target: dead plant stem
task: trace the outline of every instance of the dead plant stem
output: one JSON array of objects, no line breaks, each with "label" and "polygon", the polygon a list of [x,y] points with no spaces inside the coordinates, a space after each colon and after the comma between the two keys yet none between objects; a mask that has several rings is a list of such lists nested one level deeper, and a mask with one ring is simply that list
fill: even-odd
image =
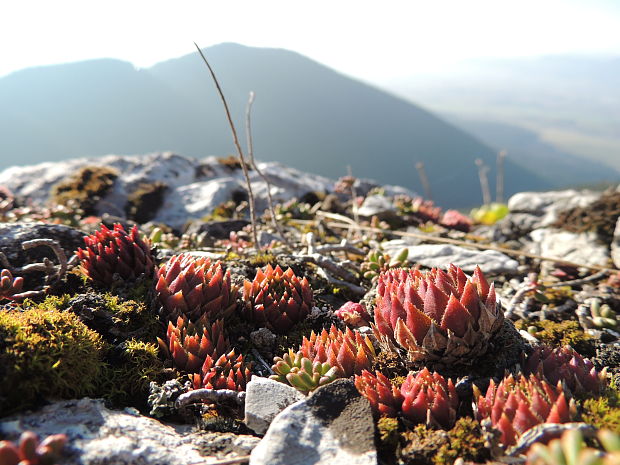
[{"label": "dead plant stem", "polygon": [[247,185],[250,213],[254,242],[256,250],[258,251],[259,247],[255,209],[255,203],[252,189],[247,166],[245,159],[229,109],[228,105],[218,80],[211,66],[207,60],[199,46],[194,41],[194,44],[200,55],[207,67],[216,86],[218,92],[224,106],[229,125],[231,129],[235,146],[241,162],[242,168]]}]

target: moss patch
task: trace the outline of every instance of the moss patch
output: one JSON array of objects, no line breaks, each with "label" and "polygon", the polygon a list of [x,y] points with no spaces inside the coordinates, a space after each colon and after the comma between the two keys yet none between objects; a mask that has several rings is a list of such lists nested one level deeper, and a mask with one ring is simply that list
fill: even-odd
[{"label": "moss patch", "polygon": [[166,184],[162,182],[155,182],[151,183],[141,183],[133,192],[128,195],[125,207],[125,211],[129,219],[141,224],[145,223],[153,219],[159,209],[163,204],[165,194],[168,188]]},{"label": "moss patch", "polygon": [[582,418],[584,422],[591,424],[597,428],[606,428],[620,434],[620,392],[617,386],[612,383],[603,392],[601,396],[585,400],[582,405]]},{"label": "moss patch", "polygon": [[34,308],[23,311],[19,309],[4,312],[0,312],[0,380],[0,415],[32,406],[45,399],[56,397],[65,398],[80,397],[94,393],[103,369],[103,358],[105,346],[101,336],[84,325],[76,315],[54,309],[44,310]]},{"label": "moss patch", "polygon": [[155,343],[145,342],[134,339],[130,339],[117,350],[112,352],[110,364],[106,366],[105,378],[99,389],[99,394],[117,405],[132,405],[145,409],[149,391],[149,385],[151,381],[161,381],[164,369],[164,365],[158,357],[158,348]]},{"label": "moss patch", "polygon": [[111,168],[100,166],[88,166],[81,169],[66,179],[53,186],[51,190],[51,202],[68,206],[72,204],[83,211],[85,216],[95,214],[95,206],[100,199],[109,191],[118,176],[118,172]]},{"label": "moss patch", "polygon": [[490,450],[485,447],[485,442],[480,424],[476,421],[470,418],[465,417],[458,420],[455,425],[448,433],[448,442],[443,444],[439,449],[433,460],[434,465],[443,465],[452,464],[457,458],[461,457],[466,461],[479,462],[484,463],[491,458]]},{"label": "moss patch", "polygon": [[515,324],[516,329],[527,330],[533,334],[539,340],[551,346],[562,346],[569,345],[582,355],[587,357],[591,357],[595,355],[595,340],[590,336],[584,332],[578,322],[570,320],[556,322],[548,320],[540,321],[534,321],[518,320]]}]

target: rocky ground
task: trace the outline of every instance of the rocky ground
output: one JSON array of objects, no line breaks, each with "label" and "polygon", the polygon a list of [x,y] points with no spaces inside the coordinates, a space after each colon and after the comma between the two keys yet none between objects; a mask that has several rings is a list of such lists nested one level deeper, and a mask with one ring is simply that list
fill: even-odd
[{"label": "rocky ground", "polygon": [[[0,173],[0,397],[0,438],[17,442],[24,431],[33,431],[41,437],[64,433],[67,441],[57,463],[84,464],[234,464],[396,463],[417,464],[463,463],[524,463],[528,447],[570,428],[582,432],[590,448],[602,447],[593,434],[600,428],[620,432],[620,315],[620,191],[566,191],[516,194],[503,206],[490,206],[471,217],[455,211],[444,211],[404,188],[344,177],[336,182],[273,163],[262,163],[250,172],[258,219],[258,252],[249,219],[248,196],[240,166],[234,158],[196,160],[169,153],[130,157],[116,156],[10,168]],[[486,299],[492,322],[472,322],[473,334],[458,334],[460,316],[439,329],[439,336],[412,344],[399,329],[391,337],[371,328],[380,316],[378,276],[390,269],[446,269],[452,263],[479,284],[479,272],[495,285],[496,299]],[[533,411],[538,424],[508,445],[505,430],[482,415],[475,391],[526,371],[542,343],[552,349],[572,345],[566,366],[550,358],[537,375],[561,391],[570,409],[559,428],[548,412]],[[205,323],[199,316],[214,310],[183,294],[184,304],[171,309],[166,292],[176,286],[163,273],[180,253],[197,263],[221,261],[230,278],[230,301]],[[274,357],[294,356],[303,340],[333,327],[339,335],[351,331],[355,362],[341,372],[334,367],[349,360],[336,343],[326,344],[325,367],[306,367],[317,378],[271,379]],[[249,294],[258,268],[291,268],[299,294],[285,318],[261,320],[255,308],[263,297]],[[86,247],[84,236],[101,231],[101,223],[112,229],[120,223],[128,233],[137,224],[144,250],[103,252],[107,265],[75,252]],[[205,355],[183,338],[192,332],[177,325],[179,315],[217,346],[217,331],[236,354],[209,371],[204,368]],[[405,394],[415,407],[393,399],[426,367],[450,383],[450,406],[435,396],[443,387],[432,383],[432,394]],[[377,371],[386,377],[387,391],[366,389]],[[200,368],[180,353],[201,353]],[[429,405],[422,419],[410,413],[424,403]],[[171,340],[171,324],[181,333],[176,347]],[[515,426],[513,407],[501,406]],[[268,208],[268,191],[275,206],[275,221]],[[224,330],[209,326],[221,316]],[[523,388],[527,398],[536,388]],[[597,379],[589,390],[587,380]]]}]

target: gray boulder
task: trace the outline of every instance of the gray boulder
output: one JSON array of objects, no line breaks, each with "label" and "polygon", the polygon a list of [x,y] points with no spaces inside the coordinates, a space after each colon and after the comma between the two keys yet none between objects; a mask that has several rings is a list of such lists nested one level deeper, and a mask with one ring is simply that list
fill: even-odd
[{"label": "gray boulder", "polygon": [[[187,465],[205,462],[209,458],[220,457],[224,455],[229,458],[248,454],[259,440],[253,437],[193,432],[193,427],[185,425],[167,425],[151,418],[142,416],[135,409],[115,410],[106,409],[102,400],[85,398],[80,400],[73,400],[56,402],[30,414],[23,414],[2,419],[0,423],[0,434],[15,441],[24,430],[34,431],[41,437],[62,433],[67,435],[69,440],[62,463],[69,465],[165,465],[169,464]],[[220,447],[214,447],[213,441],[217,441]]]},{"label": "gray boulder", "polygon": [[283,409],[294,403],[305,399],[304,395],[296,389],[283,383],[267,378],[255,376],[247,385],[246,389],[245,412],[245,422],[248,427],[258,434],[264,434],[272,421]]},{"label": "gray boulder", "polygon": [[320,388],[306,400],[298,402],[288,407],[275,417],[264,437],[252,452],[249,465],[337,465],[377,465],[377,454],[374,444],[374,425],[369,402],[359,394],[352,381],[341,379]]},{"label": "gray boulder", "polygon": [[[0,185],[5,185],[17,196],[39,204],[45,203],[49,198],[51,187],[72,173],[86,166],[104,166],[118,170],[119,175],[112,188],[97,205],[98,214],[123,215],[128,196],[142,183],[163,182],[168,188],[165,193],[164,201],[152,221],[164,223],[179,229],[189,220],[202,218],[210,213],[221,203],[240,195],[246,195],[245,181],[241,170],[232,168],[219,162],[217,158],[211,157],[200,160],[167,152],[132,156],[110,155],[94,158],[82,158],[58,162],[50,162],[24,167],[15,166],[0,172]],[[268,179],[271,185],[271,195],[277,203],[312,192],[331,192],[333,181],[324,177],[310,174],[274,162],[258,163],[258,167]],[[252,169],[250,177],[259,212],[267,207],[267,183]]]},{"label": "gray boulder", "polygon": [[540,228],[529,233],[532,241],[529,245],[528,252],[552,258],[556,258],[584,265],[603,266],[608,266],[610,257],[608,247],[602,244],[597,240],[598,236],[593,232],[575,233],[549,228]]}]

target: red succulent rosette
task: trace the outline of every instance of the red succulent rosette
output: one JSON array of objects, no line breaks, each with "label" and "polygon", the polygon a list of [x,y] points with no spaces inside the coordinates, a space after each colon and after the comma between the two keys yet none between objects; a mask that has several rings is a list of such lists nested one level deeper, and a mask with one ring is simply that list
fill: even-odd
[{"label": "red succulent rosette", "polygon": [[153,275],[154,267],[149,241],[140,237],[137,226],[133,226],[128,234],[121,224],[115,224],[112,231],[102,224],[100,230],[89,236],[84,237],[86,248],[78,248],[76,253],[80,261],[80,268],[87,277],[97,284],[107,286],[113,284],[115,275],[126,281],[133,281],[142,276],[149,277]]},{"label": "red succulent rosette", "polygon": [[447,271],[433,269],[426,273],[416,270],[394,269],[382,272],[379,277],[373,329],[377,338],[390,348],[395,344],[406,350],[412,360],[434,361],[441,360],[446,363],[471,363],[476,356],[484,354],[490,339],[502,326],[504,318],[501,308],[497,302],[493,283],[489,284],[478,266],[475,270],[472,278],[468,278],[459,267],[451,264]]},{"label": "red succulent rosette", "polygon": [[258,269],[253,282],[246,280],[243,287],[244,315],[250,320],[255,322],[258,326],[267,328],[277,333],[283,334],[287,332],[297,323],[305,319],[312,307],[313,303],[312,290],[306,278],[300,279],[289,267],[285,272],[278,266],[272,269],[271,265],[267,265],[264,270]]},{"label": "red succulent rosette", "polygon": [[191,321],[195,322],[205,315],[208,320],[212,321],[229,316],[236,308],[236,298],[237,288],[232,285],[229,271],[225,272],[220,261],[213,262],[207,257],[201,257],[197,258],[188,254],[180,254],[172,257],[165,263],[160,266],[157,272],[155,289],[157,293],[157,298],[161,306],[161,315],[174,322],[179,316],[187,316]]},{"label": "red succulent rosette", "polygon": [[554,386],[534,375],[528,377],[521,375],[516,379],[510,374],[497,385],[492,379],[484,397],[476,386],[474,386],[474,410],[478,420],[490,419],[493,427],[501,431],[501,441],[506,447],[515,444],[518,437],[534,426],[543,423],[565,423],[570,421],[575,415],[576,408],[573,400],[567,401],[566,397],[561,385]]}]

